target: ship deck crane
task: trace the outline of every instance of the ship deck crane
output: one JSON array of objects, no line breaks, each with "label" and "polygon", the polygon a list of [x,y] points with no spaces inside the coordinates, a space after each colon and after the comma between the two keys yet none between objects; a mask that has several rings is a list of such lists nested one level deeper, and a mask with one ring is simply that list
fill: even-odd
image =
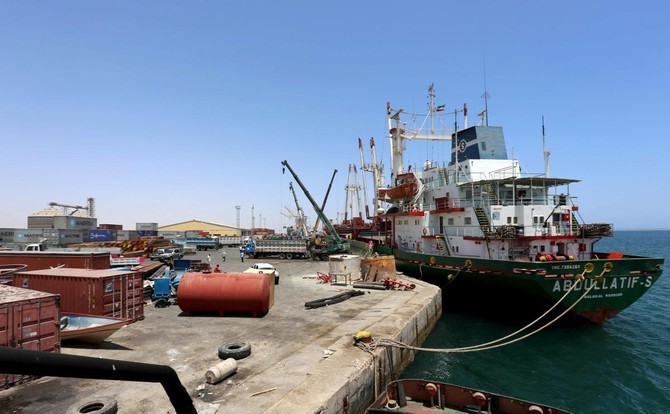
[{"label": "ship deck crane", "polygon": [[317,204],[292,168],[290,166],[286,160],[285,160],[280,163],[287,168],[303,191],[305,195],[312,205],[315,211],[315,212],[328,230],[333,241],[328,244],[327,249],[329,253],[349,251],[350,247],[349,243],[344,241],[338,234],[330,221],[325,215],[322,210]]}]

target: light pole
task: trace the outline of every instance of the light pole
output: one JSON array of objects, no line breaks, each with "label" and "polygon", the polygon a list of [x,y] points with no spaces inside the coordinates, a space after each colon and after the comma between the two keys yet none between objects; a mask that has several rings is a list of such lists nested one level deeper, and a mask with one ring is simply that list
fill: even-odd
[{"label": "light pole", "polygon": [[242,235],[240,223],[240,213],[241,207],[240,205],[236,205],[235,207],[236,211],[236,226],[239,234],[237,235],[241,236]]}]

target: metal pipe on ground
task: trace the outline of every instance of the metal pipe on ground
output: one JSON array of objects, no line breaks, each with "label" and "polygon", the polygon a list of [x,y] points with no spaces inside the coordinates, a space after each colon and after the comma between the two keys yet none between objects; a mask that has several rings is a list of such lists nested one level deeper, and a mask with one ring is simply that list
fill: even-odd
[{"label": "metal pipe on ground", "polygon": [[385,290],[387,289],[384,283],[382,282],[355,282],[352,287],[356,289],[364,289],[381,290]]},{"label": "metal pipe on ground", "polygon": [[191,398],[179,379],[176,372],[169,366],[81,356],[69,355],[12,348],[0,347],[0,364],[4,373],[45,376],[95,379],[146,382],[156,382],[161,383],[175,409],[177,414],[197,414]]}]

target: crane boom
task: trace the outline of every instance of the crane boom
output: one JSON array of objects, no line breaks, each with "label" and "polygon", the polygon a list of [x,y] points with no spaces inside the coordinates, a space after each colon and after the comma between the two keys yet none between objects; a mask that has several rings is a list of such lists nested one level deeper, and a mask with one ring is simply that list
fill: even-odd
[{"label": "crane boom", "polygon": [[[338,171],[339,170],[335,169],[332,176],[321,207],[322,212],[325,208],[325,207],[335,176]],[[318,226],[320,221],[320,218],[317,214],[317,218],[312,232],[316,234]]]},{"label": "crane boom", "polygon": [[328,230],[334,242],[328,245],[328,250],[332,252],[349,250],[349,243],[343,241],[335,229],[330,221],[319,207],[297,175],[285,159],[281,164],[287,168],[303,191],[305,195],[312,205],[316,213]]},{"label": "crane boom", "polygon": [[296,206],[298,213],[298,218],[301,230],[304,238],[308,238],[309,234],[303,209],[299,204],[294,188],[292,183],[289,183],[289,187],[293,195]]}]

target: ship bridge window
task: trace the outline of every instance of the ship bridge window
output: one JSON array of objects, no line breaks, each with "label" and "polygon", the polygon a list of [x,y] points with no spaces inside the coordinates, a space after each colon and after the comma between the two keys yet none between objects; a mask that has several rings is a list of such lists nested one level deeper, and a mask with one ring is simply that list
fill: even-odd
[{"label": "ship bridge window", "polygon": [[507,218],[507,224],[512,224],[512,218],[513,217],[509,216]]},{"label": "ship bridge window", "polygon": [[454,219],[452,218],[448,218],[447,223],[447,224],[451,226],[454,225]]},{"label": "ship bridge window", "polygon": [[465,217],[464,221],[465,225],[470,225],[472,224],[472,220],[471,217]]}]

